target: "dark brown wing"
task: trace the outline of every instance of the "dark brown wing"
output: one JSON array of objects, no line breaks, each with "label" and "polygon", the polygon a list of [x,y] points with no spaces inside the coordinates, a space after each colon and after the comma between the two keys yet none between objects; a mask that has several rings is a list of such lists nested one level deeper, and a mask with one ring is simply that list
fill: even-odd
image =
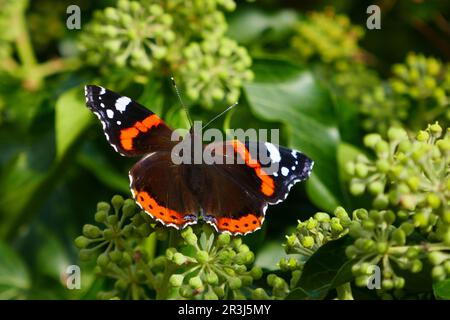
[{"label": "dark brown wing", "polygon": [[214,154],[216,162],[222,157],[220,164],[205,165],[201,176],[205,177],[204,183],[206,192],[200,192],[198,195],[205,219],[219,231],[227,231],[233,234],[247,234],[260,228],[264,220],[264,216],[267,205],[277,203],[285,199],[290,189],[296,182],[305,180],[309,177],[313,163],[308,157],[297,151],[276,146],[269,143],[244,143],[237,140],[233,140],[222,143],[213,143],[205,147],[207,154]]},{"label": "dark brown wing", "polygon": [[199,204],[191,191],[191,187],[187,182],[185,175],[185,166],[173,164],[170,152],[164,152],[158,151],[147,156],[134,165],[129,173],[131,190],[136,201],[142,209],[152,217],[165,225],[174,227],[180,229],[190,224],[196,223],[198,214],[200,210]]},{"label": "dark brown wing", "polygon": [[99,86],[89,85],[85,87],[86,103],[89,108],[101,121],[106,138],[113,148],[122,155],[127,156],[141,156],[167,147],[171,138],[172,130],[157,115],[138,103],[125,96],[122,96],[112,91]]}]

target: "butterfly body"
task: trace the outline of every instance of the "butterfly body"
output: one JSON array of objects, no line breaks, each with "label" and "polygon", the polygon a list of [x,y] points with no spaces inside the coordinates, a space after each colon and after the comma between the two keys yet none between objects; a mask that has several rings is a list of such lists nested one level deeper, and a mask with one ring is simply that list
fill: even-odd
[{"label": "butterfly body", "polygon": [[[158,116],[136,102],[102,87],[89,85],[85,87],[86,104],[100,120],[108,141],[116,151],[124,156],[142,157],[131,169],[129,173],[131,192],[138,205],[153,218],[165,225],[181,229],[197,222],[200,216],[218,231],[244,235],[259,229],[263,223],[267,205],[281,202],[286,198],[291,187],[297,182],[305,180],[309,177],[314,162],[301,152],[277,146],[267,142],[258,142],[231,140],[203,145],[200,134],[192,128],[182,141],[173,138],[173,130],[162,121]],[[202,155],[206,152],[219,161],[209,163],[199,162],[193,151],[183,159],[189,160],[179,163],[174,160],[174,150],[183,143],[195,151],[196,143],[200,143]],[[175,155],[184,156],[184,149]]]}]

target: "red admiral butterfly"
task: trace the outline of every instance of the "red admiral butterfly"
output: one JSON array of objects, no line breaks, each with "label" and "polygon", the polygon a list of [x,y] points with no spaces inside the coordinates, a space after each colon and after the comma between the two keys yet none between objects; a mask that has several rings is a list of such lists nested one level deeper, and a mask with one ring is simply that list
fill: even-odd
[{"label": "red admiral butterfly", "polygon": [[[122,155],[131,157],[144,156],[132,168],[129,173],[131,191],[135,200],[144,211],[162,224],[180,229],[196,223],[199,215],[218,231],[244,235],[261,228],[267,206],[281,202],[286,198],[291,187],[297,182],[306,180],[310,175],[314,162],[302,153],[266,142],[257,143],[260,152],[254,153],[250,143],[233,140],[220,143],[216,142],[203,146],[224,157],[228,156],[224,150],[230,147],[235,161],[218,164],[174,164],[171,157],[171,151],[178,142],[171,139],[173,130],[155,114],[131,99],[99,86],[89,85],[85,87],[86,104],[100,120],[107,139],[114,149]],[[260,154],[265,154],[272,164],[277,164],[277,170],[270,174],[260,161]]]}]

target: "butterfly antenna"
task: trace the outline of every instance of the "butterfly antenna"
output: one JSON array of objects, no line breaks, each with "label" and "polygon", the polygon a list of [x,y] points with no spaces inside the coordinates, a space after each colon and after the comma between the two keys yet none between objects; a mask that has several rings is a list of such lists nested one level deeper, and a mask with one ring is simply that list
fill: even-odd
[{"label": "butterfly antenna", "polygon": [[193,126],[193,123],[189,113],[189,111],[187,107],[184,103],[182,99],[178,88],[175,81],[174,77],[169,78],[171,79],[172,84],[174,87],[178,98],[180,102],[180,103],[184,109],[186,113],[187,117],[191,127]]},{"label": "butterfly antenna", "polygon": [[236,102],[230,106],[220,113],[210,120],[207,124],[202,127],[202,129],[206,128],[209,125],[214,121],[232,109],[239,104],[237,103],[239,102]]}]

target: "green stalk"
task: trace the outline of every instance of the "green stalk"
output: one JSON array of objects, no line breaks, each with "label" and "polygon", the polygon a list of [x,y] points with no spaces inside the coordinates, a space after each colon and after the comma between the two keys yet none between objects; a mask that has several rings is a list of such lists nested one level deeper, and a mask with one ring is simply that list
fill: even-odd
[{"label": "green stalk", "polygon": [[348,282],[336,288],[338,301],[339,300],[354,300],[352,293],[350,282],[349,284]]}]

